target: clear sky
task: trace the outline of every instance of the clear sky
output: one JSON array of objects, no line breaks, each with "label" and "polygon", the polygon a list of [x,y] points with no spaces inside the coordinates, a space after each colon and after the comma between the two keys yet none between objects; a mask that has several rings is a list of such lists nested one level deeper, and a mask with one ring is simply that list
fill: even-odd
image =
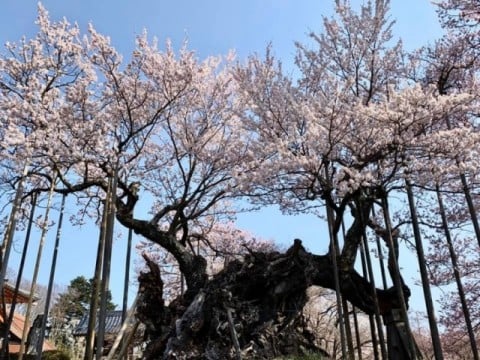
[{"label": "clear sky", "polygon": [[[110,36],[114,45],[127,59],[133,46],[135,37],[145,29],[162,44],[167,38],[172,40],[174,47],[178,48],[187,39],[189,48],[196,51],[200,59],[209,55],[225,54],[235,48],[239,60],[245,59],[249,54],[264,52],[266,46],[271,43],[275,54],[283,61],[285,69],[291,67],[295,50],[294,41],[306,41],[308,32],[321,30],[321,16],[332,14],[334,0],[177,0],[173,1],[151,0],[46,0],[42,2],[54,20],[65,17],[71,22],[78,22],[83,32],[90,21],[99,32]],[[264,238],[273,239],[286,246],[295,238],[301,238],[310,250],[321,253],[326,249],[327,232],[321,221],[311,216],[282,217],[273,208],[259,213],[243,216],[238,220],[240,226]],[[396,36],[402,38],[407,49],[413,49],[439,37],[441,31],[437,21],[434,6],[427,0],[392,0],[392,18],[397,21],[394,31]],[[98,233],[88,226],[74,229],[70,227],[64,229],[57,268],[56,283],[66,285],[79,274],[91,278],[93,274]],[[37,32],[35,21],[37,10],[37,0],[0,0],[0,52],[3,52],[3,43],[17,41],[24,35],[28,38]],[[115,241],[112,269],[111,284],[114,302],[121,306],[122,298],[126,235],[124,231]],[[40,283],[46,284],[55,232],[54,228],[48,237],[39,279]],[[23,241],[23,233],[16,236],[15,252],[11,262],[12,268],[16,266]],[[32,273],[37,234],[36,239],[32,239],[31,254],[27,264],[26,277]],[[352,5],[359,4],[362,0],[351,0]],[[54,221],[58,214],[53,213]],[[134,296],[133,288],[130,297]]]}]

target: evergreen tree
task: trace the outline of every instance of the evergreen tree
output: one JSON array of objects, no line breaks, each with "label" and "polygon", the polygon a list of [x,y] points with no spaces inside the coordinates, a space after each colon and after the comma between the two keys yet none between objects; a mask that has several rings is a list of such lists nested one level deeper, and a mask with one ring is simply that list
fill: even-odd
[{"label": "evergreen tree", "polygon": [[[70,284],[65,292],[60,294],[52,309],[52,316],[65,319],[78,318],[82,317],[88,310],[92,291],[93,279],[88,280],[83,276],[78,276],[70,282]],[[112,301],[112,297],[110,291],[107,293],[107,310],[114,310],[116,306]]]}]

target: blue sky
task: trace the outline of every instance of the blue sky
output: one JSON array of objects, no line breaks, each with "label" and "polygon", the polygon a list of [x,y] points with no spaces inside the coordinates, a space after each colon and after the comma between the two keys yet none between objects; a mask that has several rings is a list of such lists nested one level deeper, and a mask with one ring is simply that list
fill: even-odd
[{"label": "blue sky", "polygon": [[[321,17],[332,13],[334,0],[205,0],[201,1],[185,0],[168,1],[152,0],[46,0],[42,2],[54,20],[65,17],[71,22],[77,22],[84,31],[90,21],[99,32],[110,36],[114,44],[126,59],[133,46],[135,37],[146,28],[150,36],[158,38],[161,45],[167,38],[172,40],[174,47],[178,48],[187,39],[191,50],[195,50],[201,59],[209,55],[225,54],[235,48],[239,60],[245,59],[251,53],[264,53],[266,45],[271,43],[275,54],[283,61],[285,69],[291,67],[295,50],[294,41],[306,41],[308,32],[321,30]],[[312,216],[283,217],[273,208],[262,212],[243,216],[239,220],[240,226],[264,238],[273,239],[286,246],[295,238],[301,238],[306,246],[319,254],[325,250],[327,233],[323,223]],[[433,5],[428,0],[392,0],[392,17],[397,21],[394,31],[396,36],[402,38],[407,49],[413,49],[439,37],[440,31]],[[75,276],[82,275],[92,277],[98,235],[95,229],[87,226],[79,229],[65,228],[61,245],[56,277],[56,283],[67,285]],[[0,52],[3,52],[3,43],[18,41],[24,34],[27,38],[36,33],[35,21],[38,1],[26,0],[2,0],[0,6]],[[123,278],[126,237],[125,233],[116,239],[112,268],[111,285],[115,303],[121,305],[122,300]],[[48,236],[39,282],[46,285],[55,229]],[[15,269],[24,235],[18,233],[11,265]],[[32,273],[34,258],[35,239],[32,239],[32,255],[28,262],[25,277]],[[359,4],[362,0],[351,0],[352,5]]]},{"label": "blue sky", "polygon": [[[253,52],[263,52],[267,43],[272,42],[277,55],[288,60],[294,53],[294,41],[305,39],[307,31],[320,29],[322,15],[332,14],[334,0],[242,0],[232,1],[210,0],[197,1],[187,0],[165,1],[151,0],[119,1],[105,0],[44,0],[43,4],[49,11],[52,18],[57,19],[65,17],[72,22],[77,22],[84,30],[90,21],[99,31],[110,36],[113,42],[124,55],[131,49],[135,35],[139,34],[145,29],[161,41],[169,37],[177,45],[187,38],[191,48],[196,50],[201,57],[214,54],[224,54],[230,49],[236,49],[241,58]],[[422,44],[436,36],[439,29],[433,7],[428,0],[392,0],[392,14],[397,20],[396,33],[404,39],[407,46]],[[32,35],[36,30],[33,23],[36,17],[37,2],[33,0],[2,0],[0,16],[0,42],[17,40],[23,35]],[[362,0],[352,0],[352,4],[358,4]]]}]

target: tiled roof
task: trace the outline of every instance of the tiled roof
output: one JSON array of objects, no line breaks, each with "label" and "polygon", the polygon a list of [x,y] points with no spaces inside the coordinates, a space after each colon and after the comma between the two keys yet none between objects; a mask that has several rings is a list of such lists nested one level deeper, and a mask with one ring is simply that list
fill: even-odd
[{"label": "tiled roof", "polygon": [[[115,334],[119,332],[121,328],[122,324],[122,311],[117,310],[115,311],[109,311],[106,313],[105,324],[105,334]],[[75,336],[84,336],[87,334],[88,328],[89,315],[87,314],[82,317],[82,318],[76,328],[74,329],[73,334]],[[98,332],[98,316],[97,319],[95,329]]]},{"label": "tiled roof", "polygon": [[[6,282],[5,282],[3,286],[5,301],[7,304],[11,304],[15,291],[15,286]],[[29,292],[21,289],[18,289],[16,300],[16,303],[27,303],[29,298]],[[34,296],[32,301],[34,301],[38,300],[38,296]]]},{"label": "tiled roof", "polygon": [[[14,353],[19,351],[19,343],[22,337],[25,324],[25,317],[15,312],[14,314],[10,328],[10,333],[15,337],[10,340],[9,345],[9,352]],[[49,342],[50,341],[44,340],[43,351],[51,350],[55,349],[54,345]],[[3,318],[0,312],[0,323],[4,324]]]}]

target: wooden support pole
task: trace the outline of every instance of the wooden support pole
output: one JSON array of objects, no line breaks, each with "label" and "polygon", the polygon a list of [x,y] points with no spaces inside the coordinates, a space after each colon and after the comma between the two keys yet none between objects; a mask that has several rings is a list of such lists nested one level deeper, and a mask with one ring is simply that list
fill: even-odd
[{"label": "wooden support pole", "polygon": [[[403,280],[401,276],[397,259],[399,255],[398,252],[398,243],[393,239],[392,228],[390,218],[389,207],[387,198],[386,195],[382,198],[382,207],[385,225],[387,233],[386,239],[389,250],[389,262],[391,265],[391,273],[400,305],[400,314],[402,318],[404,331],[406,335],[407,341],[408,357],[403,358],[403,360],[410,360],[417,359],[417,352],[415,343],[412,335],[407,312],[407,308],[403,286]],[[389,360],[394,350],[389,346]],[[389,340],[387,335],[387,344]]]},{"label": "wooden support pole", "polygon": [[407,179],[405,183],[413,230],[418,261],[422,284],[422,288],[424,293],[424,298],[428,317],[432,343],[436,360],[443,360],[443,354],[440,339],[431,292],[424,252],[416,208],[411,182]]},{"label": "wooden support pole", "polygon": [[107,207],[107,200],[105,200],[99,235],[99,240],[97,250],[97,254],[94,274],[92,286],[92,290],[90,302],[88,327],[87,330],[84,360],[92,360],[94,355],[94,340],[96,336],[96,332],[95,330],[97,319],[97,315],[99,295],[99,290],[101,278],[101,272],[102,268],[105,239],[105,235]]},{"label": "wooden support pole", "polygon": [[358,357],[359,360],[362,360],[363,356],[362,351],[362,342],[361,340],[359,327],[357,313],[356,308],[353,306],[352,312],[353,316],[354,326],[355,332],[356,346]]},{"label": "wooden support pole", "polygon": [[450,256],[455,279],[465,321],[472,351],[473,360],[479,360],[479,354],[476,339],[471,320],[470,311],[467,303],[464,289],[458,267],[457,255],[454,248],[445,210],[439,185],[436,183],[436,191],[440,214],[442,221],[442,225],[447,243]]},{"label": "wooden support pole", "polygon": [[26,231],[24,244],[23,248],[16,281],[15,286],[14,294],[12,300],[10,308],[7,322],[5,325],[5,330],[4,339],[2,343],[2,348],[0,358],[5,359],[8,355],[8,343],[10,328],[13,321],[16,306],[17,298],[21,283],[30,240],[37,200],[37,193],[33,193],[31,201],[31,207]]},{"label": "wooden support pole", "polygon": [[337,315],[339,326],[341,346],[342,355],[342,359],[347,359],[346,331],[342,306],[342,298],[340,288],[339,272],[339,268],[337,258],[339,252],[338,247],[338,242],[337,238],[334,233],[333,228],[334,217],[333,210],[326,204],[327,219],[329,231],[330,242],[329,253],[331,258],[333,270],[335,287]]},{"label": "wooden support pole", "polygon": [[366,237],[366,231],[363,236],[362,243],[365,253],[365,257],[368,274],[369,281],[371,285],[374,301],[374,316],[376,324],[382,358],[386,359],[387,355],[382,320],[380,316],[380,311],[377,293],[376,288],[376,283],[374,277],[373,267],[371,259],[368,241]]},{"label": "wooden support pole", "polygon": [[103,259],[101,288],[100,295],[100,303],[98,327],[96,360],[100,360],[102,356],[105,333],[105,327],[107,300],[107,295],[109,286],[111,263],[111,259],[113,243],[114,224],[115,220],[116,197],[116,193],[118,177],[118,164],[117,164],[113,177],[114,178],[109,180],[111,181],[110,191],[107,195],[108,202],[107,211],[107,220],[105,232],[105,243]]},{"label": "wooden support pole", "polygon": [[37,252],[37,255],[32,280],[25,318],[24,327],[20,347],[18,360],[22,360],[26,349],[25,348],[28,332],[30,325],[30,318],[34,294],[35,292],[37,279],[41,262],[42,254],[46,237],[48,230],[48,222],[51,205],[56,179],[56,173],[52,179],[47,201],[46,208],[44,217],[39,245]]},{"label": "wooden support pole", "polygon": [[63,194],[62,198],[57,227],[57,230],[51,266],[48,285],[47,292],[41,326],[39,338],[36,349],[36,360],[41,360],[47,321],[48,319],[49,310],[54,281],[58,251],[61,235],[63,219],[66,198],[66,194]]},{"label": "wooden support pole", "polygon": [[18,182],[14,200],[12,206],[12,207],[3,242],[0,248],[0,261],[1,265],[0,270],[0,293],[4,294],[3,293],[3,289],[12,245],[16,227],[17,217],[18,210],[21,205],[22,196],[23,196],[24,181],[27,175],[29,166],[25,165],[23,171],[22,176]]},{"label": "wooden support pole", "polygon": [[118,359],[122,359],[124,357],[128,358],[128,349],[132,342],[137,331],[139,324],[140,326],[140,321],[136,320],[133,325],[127,336],[122,343],[118,356]]},{"label": "wooden support pole", "polygon": [[[135,315],[136,308],[138,297],[138,293],[132,305],[130,310],[127,315],[123,321],[121,329],[117,335],[108,355],[105,360],[110,360],[114,359],[116,351],[122,342],[122,340],[125,340],[125,336],[128,332],[129,328],[131,329],[134,324],[133,320]],[[120,355],[117,359],[121,359]]]},{"label": "wooden support pole", "polygon": [[237,360],[242,360],[241,351],[241,350],[235,328],[232,314],[233,310],[230,308],[226,306],[225,309],[226,309],[227,317],[229,325],[232,341],[234,345],[235,351],[235,355]]}]

